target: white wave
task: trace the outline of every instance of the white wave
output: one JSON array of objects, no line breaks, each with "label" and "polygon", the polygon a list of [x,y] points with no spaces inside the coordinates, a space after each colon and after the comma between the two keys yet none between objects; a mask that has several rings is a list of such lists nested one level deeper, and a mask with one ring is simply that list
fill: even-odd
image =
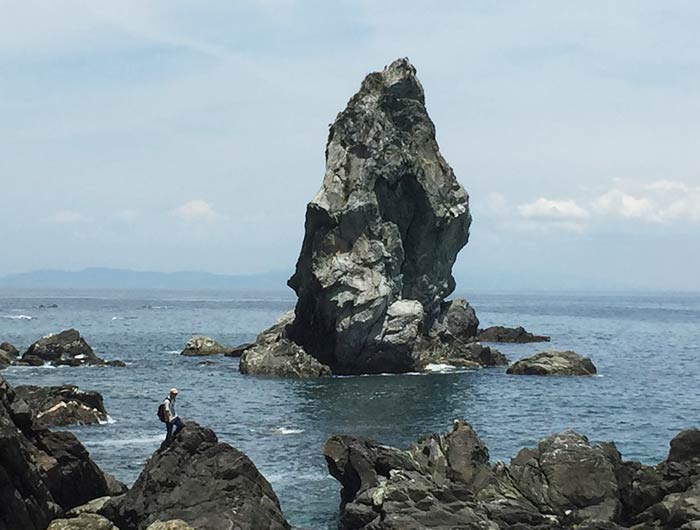
[{"label": "white wave", "polygon": [[275,428],[271,429],[271,432],[275,434],[285,435],[300,434],[304,432],[304,430],[303,429],[299,429],[283,427],[277,427],[279,428]]},{"label": "white wave", "polygon": [[108,417],[104,420],[100,420],[99,423],[101,425],[105,425],[112,424],[116,423],[116,420],[109,415],[106,416]]},{"label": "white wave", "polygon": [[124,320],[124,317],[117,316],[113,316],[111,320],[113,321],[118,320]]},{"label": "white wave", "polygon": [[161,442],[165,439],[165,431],[161,434],[137,438],[113,439],[108,440],[85,442],[88,447],[93,446],[120,447],[124,446],[145,445],[152,445]]},{"label": "white wave", "polygon": [[20,315],[6,315],[2,316],[2,318],[16,320],[33,320],[35,317],[28,315],[22,314],[18,314]]},{"label": "white wave", "polygon": [[433,363],[425,365],[425,370],[429,372],[443,373],[456,371],[454,370],[458,369],[452,365],[440,363],[431,364]]},{"label": "white wave", "polygon": [[181,352],[181,350],[167,350],[163,353],[170,354],[180,354]]}]

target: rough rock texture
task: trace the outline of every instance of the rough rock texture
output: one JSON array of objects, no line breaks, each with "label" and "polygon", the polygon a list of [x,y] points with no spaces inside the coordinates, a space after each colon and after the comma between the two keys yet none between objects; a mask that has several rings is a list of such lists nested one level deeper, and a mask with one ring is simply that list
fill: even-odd
[{"label": "rough rock texture", "polygon": [[4,369],[11,365],[15,360],[15,358],[9,353],[4,350],[0,349],[0,370]]},{"label": "rough rock texture", "polygon": [[194,336],[188,340],[181,354],[187,356],[198,356],[221,355],[226,354],[231,352],[231,349],[223,346],[213,339],[209,337],[201,336]]},{"label": "rough rock texture", "polygon": [[147,463],[143,471],[129,492],[107,503],[102,512],[122,530],[144,530],[154,522],[180,519],[188,523],[196,530],[282,530],[290,528],[280,509],[279,502],[270,485],[247,456],[228,444],[218,442],[216,435],[211,430],[192,423],[187,423],[185,428],[169,446],[156,451]]},{"label": "rough rock texture", "polygon": [[8,354],[12,357],[15,358],[19,356],[19,352],[15,346],[8,342],[4,342],[0,343],[0,349]]},{"label": "rough rock texture", "polygon": [[548,342],[552,339],[549,336],[535,335],[527,331],[522,327],[511,328],[500,326],[494,326],[479,331],[477,337],[478,341],[489,342],[518,343],[541,342]]},{"label": "rough rock texture", "polygon": [[189,524],[184,521],[180,520],[172,520],[168,521],[157,521],[150,525],[146,530],[195,530]]},{"label": "rough rock texture", "polygon": [[57,519],[51,522],[47,530],[120,530],[107,519],[99,515],[90,513],[85,513],[73,518],[65,519]]},{"label": "rough rock texture", "polygon": [[[288,282],[298,295],[294,319],[280,332],[272,343],[266,333],[253,350],[258,357],[281,357],[280,364],[305,352],[338,374],[414,371],[440,359],[455,357],[464,365],[482,366],[485,356],[490,364],[503,362],[497,355],[487,356],[464,345],[474,339],[478,326],[477,316],[465,300],[445,301],[456,285],[451,273],[458,251],[467,243],[471,220],[468,195],[440,153],[435,136],[435,128],[427,112],[423,90],[408,59],[398,59],[381,72],[369,74],[331,127],[326,150],[326,173],[320,190],[307,206],[304,239],[295,272]],[[459,353],[447,355],[445,349],[455,350]]]},{"label": "rough rock texture", "polygon": [[232,348],[227,352],[224,355],[228,357],[241,357],[244,352],[251,348],[256,344],[253,343],[244,343],[239,345]]},{"label": "rough rock texture", "polygon": [[322,364],[297,345],[285,337],[285,329],[294,318],[294,312],[290,311],[282,316],[276,324],[259,335],[255,344],[243,352],[240,359],[240,372],[244,374],[252,374],[302,378],[330,376],[331,372],[329,367]]},{"label": "rough rock texture", "polygon": [[107,420],[107,413],[104,407],[102,396],[98,392],[81,390],[75,385],[64,385],[53,387],[19,386],[14,389],[21,398],[26,401],[34,413],[38,423],[48,426],[82,425],[97,424]]},{"label": "rough rock texture", "polygon": [[507,374],[524,375],[575,375],[582,376],[595,375],[597,371],[596,367],[590,359],[582,356],[572,351],[560,351],[548,350],[520,360],[511,365],[507,370]]},{"label": "rough rock texture", "polygon": [[624,528],[655,530],[678,528],[690,529],[700,527],[700,430],[684,431],[672,440],[670,456],[655,468],[632,462],[623,462],[613,443],[593,445],[583,436],[572,431],[556,434],[542,440],[535,449],[522,449],[510,464],[490,464],[487,448],[467,423],[456,420],[453,431],[441,436],[431,435],[404,451],[363,439],[346,436],[334,436],[327,441],[323,450],[331,474],[342,484],[340,528],[372,530],[465,529],[498,530],[507,528],[521,530],[613,530]]},{"label": "rough rock texture", "polygon": [[121,361],[106,361],[98,357],[77,330],[69,329],[56,334],[50,334],[43,337],[31,345],[21,358],[24,364],[36,365],[39,359],[42,363],[49,363],[56,366],[63,365],[73,366],[86,365],[105,365],[124,366]]},{"label": "rough rock texture", "polygon": [[65,432],[51,432],[36,423],[30,408],[6,381],[0,377],[0,530],[45,530],[51,520],[62,515],[64,511],[83,504],[94,498],[108,494],[108,488],[105,477],[73,434]]}]

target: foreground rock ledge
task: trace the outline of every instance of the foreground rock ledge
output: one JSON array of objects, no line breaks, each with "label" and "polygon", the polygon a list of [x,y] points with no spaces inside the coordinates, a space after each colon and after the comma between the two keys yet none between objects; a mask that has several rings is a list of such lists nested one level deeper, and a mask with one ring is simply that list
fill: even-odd
[{"label": "foreground rock ledge", "polygon": [[154,452],[140,476],[128,493],[107,502],[101,513],[123,530],[144,530],[157,521],[182,520],[197,530],[285,530],[290,528],[281,511],[278,499],[270,485],[246,455],[227,444],[219,442],[214,432],[189,421],[185,428],[170,445]]},{"label": "foreground rock ledge", "polygon": [[4,379],[0,376],[0,530],[45,530],[51,520],[61,516],[65,512],[97,497],[113,494],[109,479],[90,458],[88,453],[73,434],[66,432],[51,432],[37,423],[29,406]]},{"label": "foreground rock ledge", "polygon": [[490,464],[487,448],[468,423],[458,420],[450,433],[423,438],[406,451],[351,436],[334,436],[326,442],[323,451],[330,472],[342,485],[340,526],[341,530],[470,529],[564,530],[568,529],[607,530],[634,528],[638,530],[693,529],[700,527],[700,430],[683,431],[672,440],[668,458],[655,467],[624,461],[613,443],[591,444],[586,437],[570,430],[542,439],[536,448],[522,450],[507,464]]},{"label": "foreground rock ledge", "polygon": [[584,357],[572,351],[562,351],[548,350],[520,360],[511,365],[507,370],[507,374],[522,375],[547,375],[576,376],[589,376],[597,374],[597,370],[590,358]]},{"label": "foreground rock ledge", "polygon": [[[326,148],[326,173],[320,190],[307,206],[304,239],[294,274],[288,282],[298,297],[294,314],[260,335],[256,345],[242,354],[240,367],[243,373],[316,376],[331,371],[335,374],[396,373],[423,370],[427,364],[449,361],[460,366],[504,365],[506,359],[496,352],[472,345],[479,324],[474,311],[464,299],[446,301],[456,286],[451,270],[458,253],[467,243],[471,221],[468,195],[441,154],[435,138],[435,127],[427,112],[423,89],[409,60],[399,58],[381,72],[370,73],[331,127]],[[310,358],[327,367],[321,370]]]}]

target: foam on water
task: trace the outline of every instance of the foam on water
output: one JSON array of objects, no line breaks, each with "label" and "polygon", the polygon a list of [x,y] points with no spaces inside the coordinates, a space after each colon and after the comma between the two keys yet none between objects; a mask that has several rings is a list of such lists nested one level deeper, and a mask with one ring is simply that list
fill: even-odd
[{"label": "foam on water", "polygon": [[16,320],[32,320],[36,318],[30,315],[22,314],[18,314],[20,315],[3,315],[2,317],[3,319]]}]

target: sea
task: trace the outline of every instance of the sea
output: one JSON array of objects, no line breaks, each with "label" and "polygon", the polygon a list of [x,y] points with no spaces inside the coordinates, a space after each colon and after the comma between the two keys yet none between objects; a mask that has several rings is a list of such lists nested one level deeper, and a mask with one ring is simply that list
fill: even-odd
[{"label": "sea", "polygon": [[489,448],[492,461],[507,461],[523,447],[534,447],[542,436],[572,428],[588,436],[591,441],[615,441],[624,458],[656,463],[666,456],[670,439],[682,429],[700,425],[700,294],[642,293],[461,292],[476,309],[483,327],[494,325],[518,326],[553,337],[551,343],[496,345],[512,361],[548,348],[569,349],[592,358],[600,373],[594,377],[507,376],[504,369],[456,370],[437,365],[431,373],[340,377],[306,380],[280,379],[240,375],[236,358],[219,357],[195,358],[178,355],[189,338],[197,334],[208,335],[229,346],[250,341],[296,303],[292,291],[66,291],[0,290],[0,341],[9,340],[21,350],[45,334],[76,327],[101,358],[125,360],[127,368],[11,367],[1,373],[12,384],[56,385],[71,384],[102,393],[111,420],[102,425],[71,428],[103,469],[131,485],[165,435],[155,411],[170,387],[179,387],[178,410],[181,416],[212,428],[220,439],[247,453],[276,491],[287,519],[297,527],[316,530],[337,529],[340,486],[328,473],[321,449],[329,436],[342,433],[369,437],[380,442],[405,448],[422,435],[447,431],[456,417],[470,421]]}]

